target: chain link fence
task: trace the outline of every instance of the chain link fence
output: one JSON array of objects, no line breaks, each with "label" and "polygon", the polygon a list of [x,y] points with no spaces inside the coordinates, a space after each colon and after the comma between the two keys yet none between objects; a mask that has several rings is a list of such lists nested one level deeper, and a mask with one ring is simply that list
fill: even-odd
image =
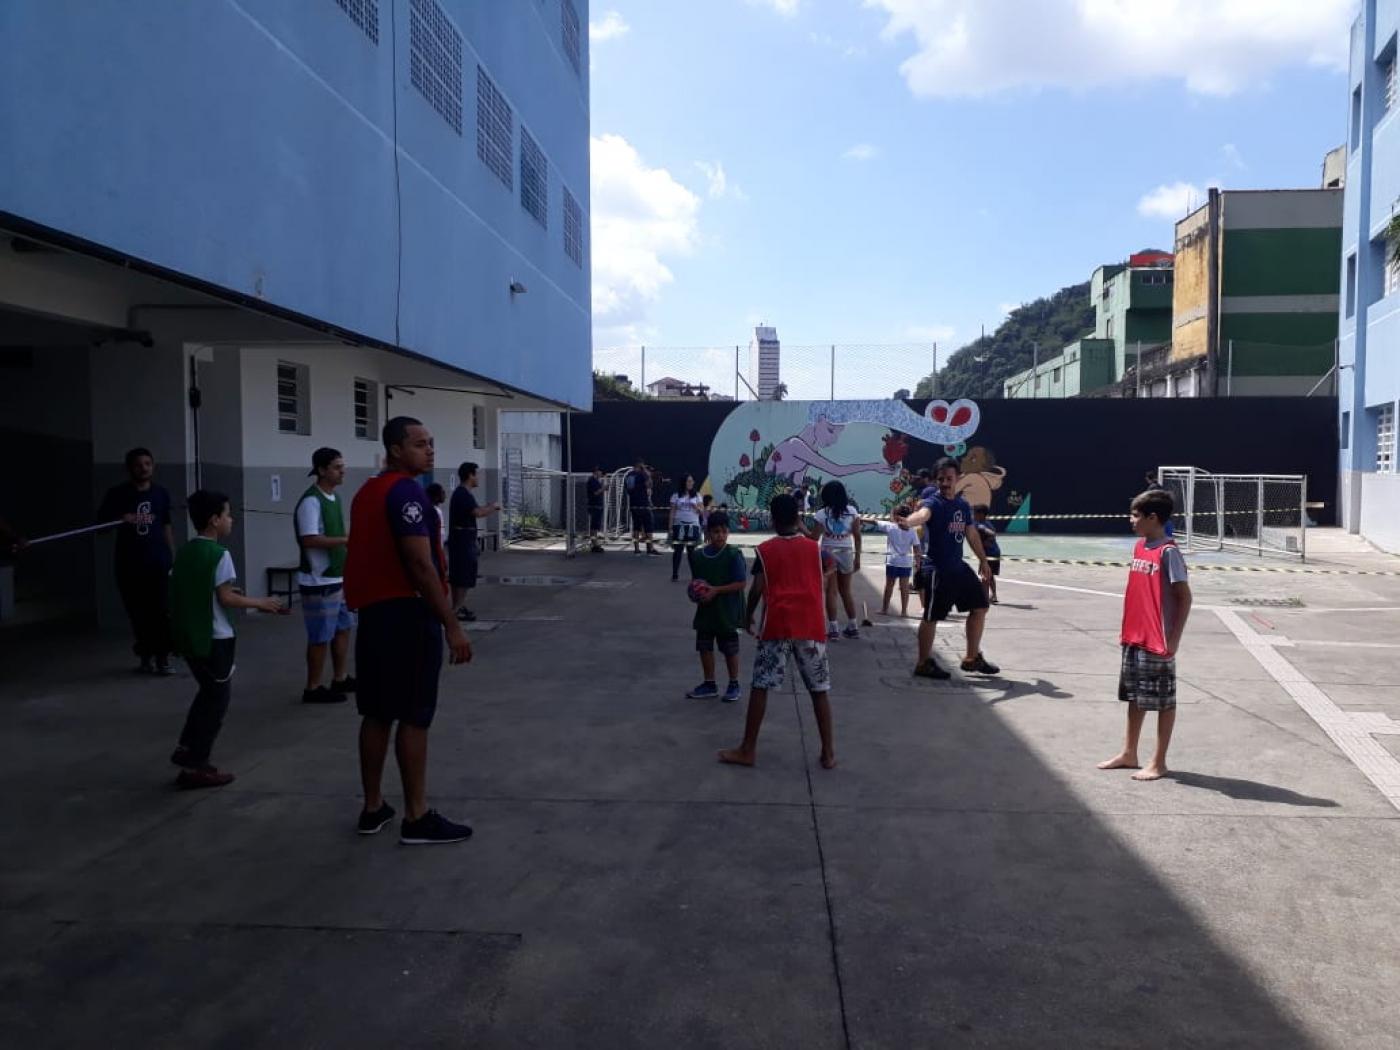
[{"label": "chain link fence", "polygon": [[1216,474],[1194,467],[1163,467],[1159,469],[1159,482],[1172,496],[1176,506],[1172,524],[1177,537],[1190,550],[1232,550],[1250,553],[1290,556],[1306,559],[1307,497],[1307,476],[1251,474]]},{"label": "chain link fence", "polygon": [[[765,391],[759,377],[759,354],[745,343],[725,346],[675,347],[638,346],[594,349],[595,395],[603,398],[642,397],[690,400],[758,400]],[[773,400],[860,400],[911,396],[920,383],[933,374],[952,349],[930,342],[897,344],[781,344],[777,351],[777,377]]]}]

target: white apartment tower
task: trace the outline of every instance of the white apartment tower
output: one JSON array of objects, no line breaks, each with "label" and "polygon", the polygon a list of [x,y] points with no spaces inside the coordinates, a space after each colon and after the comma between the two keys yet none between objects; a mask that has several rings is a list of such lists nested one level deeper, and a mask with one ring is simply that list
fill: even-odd
[{"label": "white apartment tower", "polygon": [[759,400],[773,400],[780,381],[780,344],[774,326],[756,326],[749,347],[749,381]]}]

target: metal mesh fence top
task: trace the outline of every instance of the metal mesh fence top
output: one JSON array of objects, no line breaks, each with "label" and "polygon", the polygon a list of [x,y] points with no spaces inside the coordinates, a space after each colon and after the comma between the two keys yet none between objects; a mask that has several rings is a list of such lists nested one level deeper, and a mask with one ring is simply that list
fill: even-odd
[{"label": "metal mesh fence top", "polygon": [[[921,380],[926,380],[953,349],[930,343],[879,344],[780,344],[777,353],[777,381],[782,400],[856,400],[911,396]],[[657,398],[757,400],[764,391],[764,365],[760,352],[744,343],[725,346],[677,347],[633,346],[594,349],[593,367],[606,381],[615,380],[622,396],[641,394]]]}]

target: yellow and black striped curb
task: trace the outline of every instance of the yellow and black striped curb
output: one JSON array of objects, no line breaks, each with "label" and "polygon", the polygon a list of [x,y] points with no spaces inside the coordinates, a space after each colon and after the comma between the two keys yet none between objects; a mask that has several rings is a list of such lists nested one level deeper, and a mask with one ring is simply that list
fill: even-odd
[{"label": "yellow and black striped curb", "polygon": [[[1361,576],[1400,577],[1400,570],[1328,569],[1288,566],[1199,564],[1190,564],[1191,572],[1212,571],[1254,573],[1270,573]],[[1039,557],[1003,556],[999,560],[1004,563],[1008,562],[1126,569],[1131,567],[1131,562],[1110,560],[1044,558]]]},{"label": "yellow and black striped curb", "polygon": [[[988,521],[1042,520],[1085,520],[1126,519],[1130,516],[1128,510],[1101,514],[1046,514],[1010,515],[988,515]],[[1239,516],[1243,515],[1258,516],[1261,512],[1256,509],[1220,511],[1194,511],[1188,516],[1207,519],[1225,516]],[[1287,528],[1301,524],[1297,519],[1299,508],[1295,507],[1265,509],[1262,512],[1263,516],[1289,514],[1294,516],[1295,520],[1279,527]],[[1176,512],[1173,516],[1173,520],[1188,518],[1187,512]]]}]

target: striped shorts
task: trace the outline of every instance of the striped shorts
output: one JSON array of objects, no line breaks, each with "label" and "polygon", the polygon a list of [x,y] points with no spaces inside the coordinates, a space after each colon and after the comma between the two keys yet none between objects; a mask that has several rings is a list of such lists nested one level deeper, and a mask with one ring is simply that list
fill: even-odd
[{"label": "striped shorts", "polygon": [[1176,673],[1174,657],[1159,656],[1139,646],[1123,645],[1119,687],[1119,701],[1134,703],[1142,711],[1160,711],[1174,709],[1176,705]]},{"label": "striped shorts", "polygon": [[336,586],[311,587],[303,586],[299,589],[308,643],[312,645],[321,645],[331,642],[338,632],[351,630],[355,625],[354,615],[346,606],[343,588]]}]

